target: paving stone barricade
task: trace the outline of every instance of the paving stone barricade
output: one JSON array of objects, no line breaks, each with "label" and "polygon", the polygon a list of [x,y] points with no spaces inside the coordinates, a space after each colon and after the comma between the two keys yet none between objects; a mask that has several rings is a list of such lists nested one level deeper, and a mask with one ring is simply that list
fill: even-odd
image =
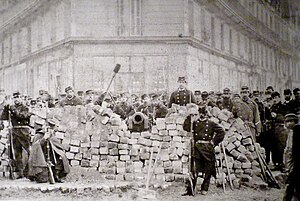
[{"label": "paving stone barricade", "polygon": [[[153,172],[153,179],[169,182],[176,181],[184,181],[188,174],[190,134],[183,130],[183,123],[188,111],[185,107],[178,107],[172,108],[169,116],[165,118],[157,119],[155,124],[149,131],[139,132],[130,132],[127,128],[126,123],[110,110],[99,106],[78,106],[74,107],[70,107],[47,109],[37,109],[31,119],[31,125],[34,126],[34,122],[38,119],[54,119],[57,123],[56,136],[66,148],[66,155],[69,160],[71,166],[75,167],[90,168],[99,171],[107,179],[133,181],[146,179],[152,149],[153,153],[152,165],[159,152],[155,170]],[[236,186],[239,186],[241,182],[250,182],[253,175],[260,175],[259,165],[250,134],[245,127],[243,121],[239,119],[233,119],[230,112],[216,108],[208,107],[210,120],[220,123],[226,131],[226,135],[223,143],[225,147],[230,173],[228,173],[224,159],[224,153],[219,145],[215,148],[217,159],[218,171],[222,174],[218,174],[217,178],[220,182],[224,178],[232,178]],[[7,138],[8,128],[6,128],[0,132],[0,153],[1,157],[0,172],[0,176],[8,176]],[[260,153],[264,154],[264,150],[258,145]],[[31,135],[34,136],[34,129]],[[224,166],[220,169],[221,164]]]}]

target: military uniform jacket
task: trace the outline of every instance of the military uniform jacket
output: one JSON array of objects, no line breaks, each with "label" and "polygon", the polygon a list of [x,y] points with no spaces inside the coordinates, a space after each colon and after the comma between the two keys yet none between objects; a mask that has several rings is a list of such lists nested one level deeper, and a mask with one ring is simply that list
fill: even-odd
[{"label": "military uniform jacket", "polygon": [[231,99],[229,98],[230,99],[225,99],[223,98],[221,103],[220,106],[221,111],[223,109],[227,109],[228,111],[232,111],[233,107],[233,103]]},{"label": "military uniform jacket", "polygon": [[176,104],[181,106],[185,106],[189,103],[196,103],[195,98],[192,92],[191,91],[186,89],[182,90],[178,89],[171,94],[170,99],[168,106],[168,108],[171,108],[172,104]]},{"label": "military uniform jacket", "polygon": [[[214,160],[215,156],[214,155],[214,146],[218,145],[224,138],[225,134],[225,132],[223,128],[218,124],[214,122],[207,119],[203,121],[198,120],[194,122],[192,127],[194,142],[196,148],[194,151],[193,156],[196,158],[200,158],[204,157],[206,160],[210,161]],[[188,132],[191,132],[191,118],[189,115],[185,120],[183,125],[183,129]],[[201,145],[207,145],[207,144],[211,146],[201,147]],[[200,143],[204,141],[210,142],[212,143]]]},{"label": "military uniform jacket", "polygon": [[262,123],[261,125],[260,115],[259,111],[258,106],[253,100],[249,99],[247,99],[249,100],[244,102],[251,108],[253,115],[253,121],[252,121],[256,130],[256,131],[260,133],[262,129]]},{"label": "military uniform jacket", "polygon": [[125,103],[122,102],[114,106],[113,111],[115,113],[121,116],[122,119],[125,119],[130,116],[134,114],[135,112],[135,111],[132,105],[130,105],[126,103]]},{"label": "military uniform jacket", "polygon": [[239,118],[243,120],[244,121],[249,122],[253,122],[253,118],[254,119],[252,111],[250,107],[245,103],[241,101],[237,101],[239,102],[234,102],[233,105],[233,109],[232,111],[235,117],[235,118]]},{"label": "military uniform jacket", "polygon": [[19,105],[15,105],[9,106],[10,105],[5,106],[3,111],[1,119],[4,120],[9,120],[9,110],[11,113],[11,122],[13,127],[22,126],[28,126],[30,122],[30,118],[31,114],[29,112],[29,108],[26,106],[22,104],[17,104]]},{"label": "military uniform jacket", "polygon": [[272,112],[276,113],[276,117],[272,119],[274,123],[284,124],[284,117],[288,111],[287,112],[287,107],[283,104],[280,102],[277,104],[272,105],[271,110],[270,108],[271,112]]},{"label": "military uniform jacket", "polygon": [[61,107],[68,106],[66,105],[71,106],[83,105],[83,103],[82,99],[79,98],[75,96],[74,96],[70,99],[67,97],[63,98],[60,102],[59,104]]},{"label": "military uniform jacket", "polygon": [[296,100],[294,99],[290,101],[288,105],[289,107],[289,113],[292,113],[297,114],[297,113],[300,109],[300,100]]}]

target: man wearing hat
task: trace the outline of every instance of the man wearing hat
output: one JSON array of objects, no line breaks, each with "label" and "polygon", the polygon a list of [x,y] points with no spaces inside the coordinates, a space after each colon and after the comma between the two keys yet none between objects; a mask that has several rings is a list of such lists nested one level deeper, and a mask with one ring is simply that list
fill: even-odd
[{"label": "man wearing hat", "polygon": [[198,102],[198,106],[208,106],[215,107],[216,105],[209,96],[208,92],[207,91],[203,91],[201,95],[201,99],[203,100],[199,103]]},{"label": "man wearing hat", "polygon": [[195,99],[197,105],[201,103],[202,99],[201,96],[201,91],[200,90],[196,90],[194,93]]},{"label": "man wearing hat", "polygon": [[287,185],[283,201],[291,201],[295,199],[292,198],[297,198],[296,200],[300,200],[300,179],[299,181],[300,175],[300,127],[299,120],[296,114],[290,113],[285,116],[285,126],[292,131],[291,136],[290,134],[291,140],[289,138],[288,141],[287,147],[290,146],[290,151],[288,163],[288,176],[286,182]]},{"label": "man wearing hat", "polygon": [[168,109],[167,108],[159,98],[159,95],[158,94],[154,94],[152,97],[152,103],[151,107],[153,112],[153,118],[154,120],[158,118],[165,118],[168,112]]},{"label": "man wearing hat", "polygon": [[151,118],[152,113],[153,111],[151,109],[151,103],[152,105],[150,98],[148,94],[143,94],[141,97],[141,103],[137,109],[138,112],[142,112],[143,113],[150,118]]},{"label": "man wearing hat", "polygon": [[54,130],[57,124],[57,119],[48,119],[48,125],[44,126],[46,124],[45,120],[41,119],[37,119],[35,122],[35,129],[36,133],[34,137],[31,149],[31,153],[29,157],[28,168],[29,170],[28,175],[30,180],[40,183],[49,182],[49,172],[48,165],[51,164],[51,169],[55,181],[60,183],[64,181],[62,181],[70,171],[69,162],[65,154],[65,148],[60,142],[58,138],[56,138]]},{"label": "man wearing hat", "polygon": [[272,160],[274,164],[274,170],[277,170],[284,171],[284,163],[283,158],[284,150],[286,146],[287,135],[288,135],[287,131],[284,126],[284,118],[287,112],[287,109],[285,105],[281,103],[280,93],[276,91],[272,93],[273,103],[273,104],[270,110],[271,110],[272,132],[271,140],[272,146],[272,151],[271,149],[272,155]]},{"label": "man wearing hat", "polygon": [[252,132],[254,139],[261,133],[261,123],[259,113],[258,106],[254,101],[249,98],[250,92],[248,86],[242,86],[241,89],[241,96],[242,102],[244,102],[249,108],[250,109],[246,111],[251,113],[252,118],[248,119],[244,119],[245,123],[248,125]]},{"label": "man wearing hat", "polygon": [[16,178],[22,178],[27,175],[27,163],[23,161],[23,150],[25,150],[27,155],[29,155],[30,139],[30,127],[29,129],[30,121],[30,117],[32,114],[27,106],[23,102],[18,91],[13,93],[13,103],[5,105],[2,115],[1,119],[10,121],[12,128],[12,143],[14,151],[15,157],[15,170],[19,176]]},{"label": "man wearing hat", "polygon": [[225,88],[223,91],[222,97],[222,101],[220,105],[220,109],[227,109],[228,111],[232,111],[233,105],[233,103],[231,97],[231,93],[229,88]]},{"label": "man wearing hat", "polygon": [[187,86],[187,82],[185,79],[185,77],[179,77],[177,82],[179,86],[178,89],[171,94],[170,99],[168,106],[168,108],[171,108],[172,104],[176,104],[182,106],[186,106],[186,104],[191,103],[196,103],[195,100],[195,98],[192,92],[186,88]]},{"label": "man wearing hat", "polygon": [[85,93],[85,104],[94,104],[93,98],[94,100],[94,94],[93,90],[87,90]]},{"label": "man wearing hat", "polygon": [[60,105],[61,107],[68,106],[72,106],[83,105],[83,101],[79,98],[76,96],[75,96],[73,88],[71,86],[67,86],[69,87],[65,88],[65,91],[67,95],[60,101]]},{"label": "man wearing hat", "polygon": [[125,120],[126,119],[130,116],[134,114],[135,112],[134,108],[130,103],[129,105],[128,98],[129,98],[126,93],[122,93],[120,98],[120,102],[115,105],[114,106],[113,110],[116,114],[120,115],[121,118]]},{"label": "man wearing hat", "polygon": [[207,194],[210,182],[211,176],[216,177],[216,171],[215,164],[216,160],[215,156],[214,147],[218,145],[224,138],[225,132],[222,127],[218,124],[208,119],[206,108],[206,105],[195,109],[191,107],[190,114],[185,120],[183,125],[183,129],[188,132],[192,132],[192,145],[191,162],[190,160],[193,177],[192,180],[193,186],[189,183],[187,183],[186,188],[186,193],[182,195],[192,195],[192,191],[196,192],[195,191],[197,180],[198,175],[201,171],[204,175],[204,180],[201,186],[201,194]]}]

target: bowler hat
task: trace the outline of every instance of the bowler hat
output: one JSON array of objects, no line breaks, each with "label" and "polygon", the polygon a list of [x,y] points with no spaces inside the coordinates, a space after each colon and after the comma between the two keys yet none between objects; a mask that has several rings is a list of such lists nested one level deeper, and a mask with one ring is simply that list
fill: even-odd
[{"label": "bowler hat", "polygon": [[285,121],[298,121],[298,116],[297,115],[293,113],[288,113],[290,114],[285,115]]}]

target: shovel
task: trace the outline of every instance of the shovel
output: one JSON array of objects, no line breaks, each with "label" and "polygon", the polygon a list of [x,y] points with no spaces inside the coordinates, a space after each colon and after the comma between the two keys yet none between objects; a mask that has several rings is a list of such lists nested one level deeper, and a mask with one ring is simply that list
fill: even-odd
[{"label": "shovel", "polygon": [[151,149],[151,153],[150,158],[148,170],[147,174],[146,187],[145,189],[139,189],[139,195],[144,199],[156,199],[156,191],[154,190],[149,190],[149,184],[151,179],[156,166],[157,161],[160,153],[161,148],[161,144],[159,147],[159,150],[155,159],[155,161],[151,170],[153,155],[153,148]]}]

